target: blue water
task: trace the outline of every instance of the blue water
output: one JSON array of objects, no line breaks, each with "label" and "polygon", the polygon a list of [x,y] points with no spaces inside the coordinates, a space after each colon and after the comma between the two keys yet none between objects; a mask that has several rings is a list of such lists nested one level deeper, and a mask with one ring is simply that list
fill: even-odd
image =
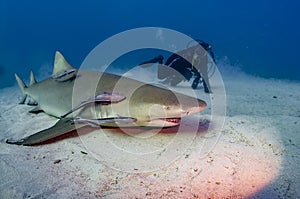
[{"label": "blue water", "polygon": [[[167,0],[161,1],[157,0],[147,1],[69,1],[62,2],[57,0],[41,1],[34,0],[30,1],[0,0],[0,70],[1,80],[0,87],[6,87],[14,84],[13,72],[18,72],[22,78],[28,79],[29,70],[40,71],[41,67],[47,68],[52,65],[55,50],[60,50],[73,66],[79,67],[86,55],[97,45],[102,41],[119,32],[134,28],[152,26],[169,28],[179,31],[196,39],[201,39],[211,44],[215,52],[217,59],[228,58],[232,64],[237,66],[247,73],[264,77],[294,80],[300,81],[300,68],[298,55],[300,43],[300,26],[299,22],[300,14],[300,3],[296,0],[285,1],[271,0],[260,1],[256,0],[234,1],[193,1],[189,0],[181,1]],[[136,60],[137,63],[145,60]]]}]

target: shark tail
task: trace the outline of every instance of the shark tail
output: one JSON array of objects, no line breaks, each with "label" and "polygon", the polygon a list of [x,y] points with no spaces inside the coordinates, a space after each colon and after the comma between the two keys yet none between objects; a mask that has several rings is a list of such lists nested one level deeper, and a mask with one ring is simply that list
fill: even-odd
[{"label": "shark tail", "polygon": [[22,92],[22,97],[19,103],[20,104],[24,104],[26,100],[27,96],[27,93],[26,95],[25,90],[27,87],[25,84],[15,72],[15,77],[18,84]]},{"label": "shark tail", "polygon": [[[22,92],[22,97],[19,103],[20,104],[24,104],[26,100],[28,95],[26,94],[25,90],[27,87],[26,85],[16,73],[15,76],[15,77],[18,84]],[[36,84],[36,80],[32,71],[30,71],[30,86],[32,86],[32,85]],[[33,99],[30,97],[28,104],[29,105],[33,105],[33,106],[37,105],[37,102]]]}]

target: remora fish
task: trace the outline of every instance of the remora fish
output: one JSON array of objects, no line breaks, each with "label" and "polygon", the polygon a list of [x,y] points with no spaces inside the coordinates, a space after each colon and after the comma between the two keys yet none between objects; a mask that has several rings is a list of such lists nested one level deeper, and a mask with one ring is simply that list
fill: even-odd
[{"label": "remora fish", "polygon": [[135,80],[111,74],[85,70],[77,70],[70,65],[59,52],[56,52],[55,57],[53,73],[51,77],[42,81],[37,83],[32,72],[30,74],[30,84],[28,88],[19,77],[15,74],[16,79],[23,94],[20,104],[24,104],[29,97],[28,105],[37,105],[34,109],[29,112],[33,113],[44,112],[59,119],[57,123],[51,127],[19,140],[8,139],[7,143],[11,144],[26,145],[35,145],[78,128],[86,126],[98,127],[102,126],[113,127],[134,127],[138,126],[155,127],[167,127],[179,125],[181,117],[202,111],[207,106],[204,101],[152,85],[143,83]]}]

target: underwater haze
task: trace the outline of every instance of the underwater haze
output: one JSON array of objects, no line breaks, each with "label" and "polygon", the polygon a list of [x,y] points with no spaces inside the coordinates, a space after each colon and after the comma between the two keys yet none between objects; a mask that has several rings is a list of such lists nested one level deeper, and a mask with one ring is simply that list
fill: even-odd
[{"label": "underwater haze", "polygon": [[[15,71],[24,79],[29,79],[29,70],[33,69],[39,76],[46,76],[52,68],[55,50],[61,51],[74,67],[79,67],[84,59],[93,48],[109,37],[126,30],[142,27],[160,27],[169,28],[183,33],[197,39],[202,39],[212,45],[218,62],[226,60],[231,64],[250,74],[267,78],[286,79],[300,81],[300,75],[298,51],[300,43],[299,9],[300,5],[298,0],[282,1],[276,0],[272,1],[268,0],[222,1],[218,0],[210,1],[178,1],[170,0],[160,1],[156,0],[148,1],[77,1],[34,1],[0,0],[0,68],[1,82],[0,87],[13,86],[15,82],[13,75]],[[138,63],[145,60],[135,60]]]},{"label": "underwater haze", "polygon": [[[212,0],[160,0],[144,1],[122,0],[52,1],[30,0],[0,0],[0,193],[0,199],[37,198],[231,198],[300,198],[300,104],[300,71],[299,66],[300,0],[234,0],[230,1]],[[205,57],[191,38],[210,43],[216,59],[217,70],[209,57]],[[178,54],[187,60],[169,54],[184,49]],[[212,57],[209,45],[200,43],[208,52]],[[121,75],[125,78],[101,73],[108,72]],[[154,63],[165,63],[169,68]],[[17,74],[18,87],[13,73]],[[97,71],[82,71],[84,69]],[[31,68],[35,74],[30,73]]]}]

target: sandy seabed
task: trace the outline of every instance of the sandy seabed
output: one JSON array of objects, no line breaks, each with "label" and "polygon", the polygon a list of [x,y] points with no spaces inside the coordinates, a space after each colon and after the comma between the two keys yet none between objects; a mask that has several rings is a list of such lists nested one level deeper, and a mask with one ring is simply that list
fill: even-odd
[{"label": "sandy seabed", "polygon": [[[164,129],[158,134],[152,130],[143,131],[139,129],[132,129],[131,136],[116,129],[103,129],[90,132],[80,131],[78,136],[75,132],[46,144],[32,147],[11,145],[5,143],[7,138],[21,138],[53,125],[56,120],[43,113],[36,115],[27,112],[34,107],[17,104],[21,94],[18,87],[0,89],[0,198],[300,198],[300,171],[299,167],[300,159],[300,84],[292,82],[258,78],[245,75],[224,78],[227,100],[227,110],[225,123],[220,133],[213,132],[214,128],[208,128],[210,122],[209,105],[206,111],[182,121],[180,140],[171,150],[163,150],[162,154],[149,156],[152,151],[167,147],[176,134],[172,133],[176,128]],[[189,131],[195,129],[195,124],[197,129],[195,136],[191,138]],[[210,97],[199,90],[204,100],[209,101]],[[213,88],[216,94],[219,88]]]}]

